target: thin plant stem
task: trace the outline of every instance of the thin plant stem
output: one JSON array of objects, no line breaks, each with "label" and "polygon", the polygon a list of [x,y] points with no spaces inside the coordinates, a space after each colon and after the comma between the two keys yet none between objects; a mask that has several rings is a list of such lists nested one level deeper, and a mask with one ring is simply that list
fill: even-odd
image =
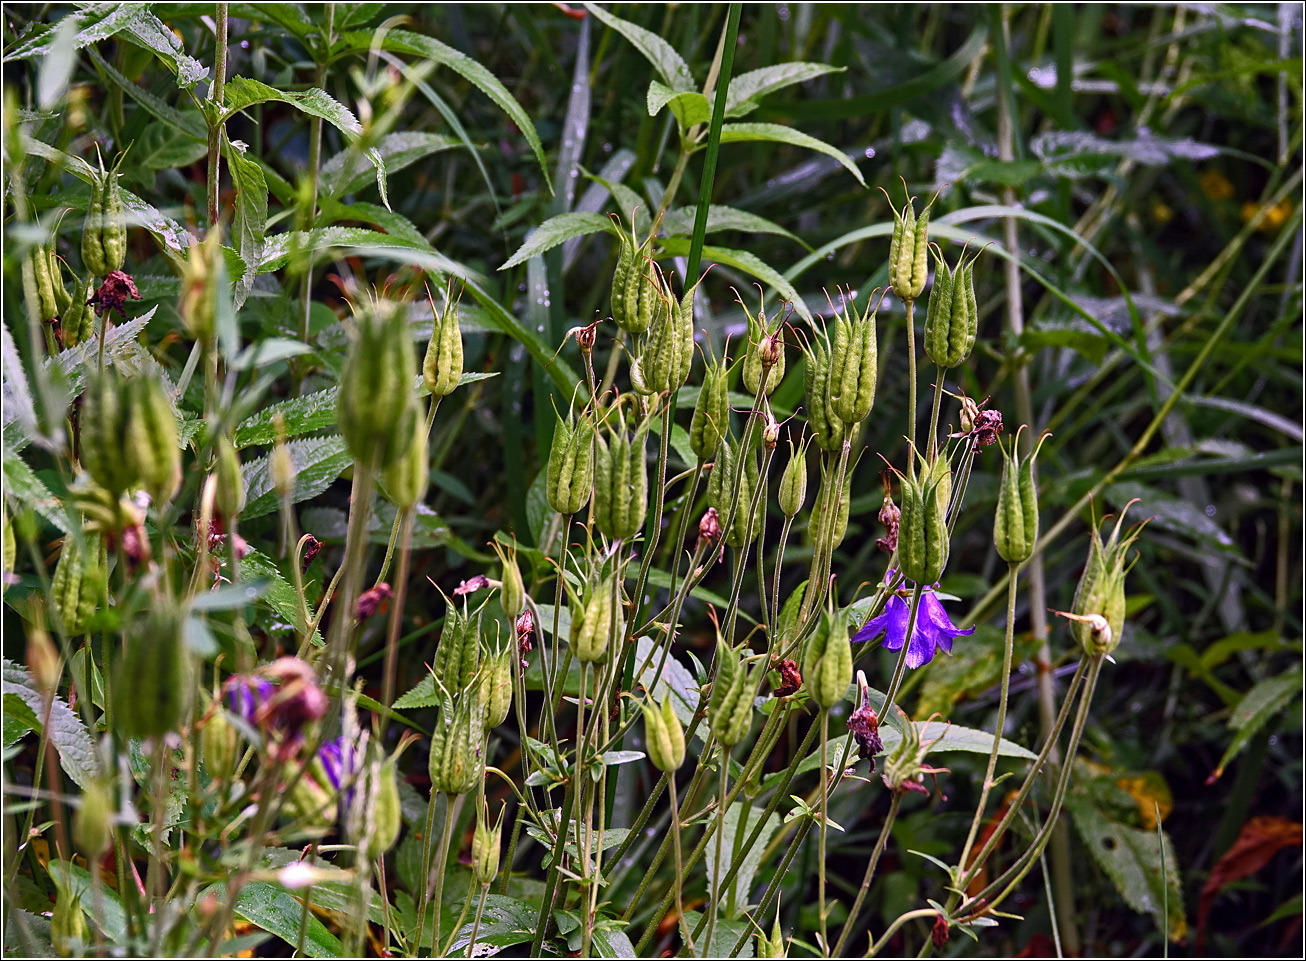
[{"label": "thin plant stem", "polygon": [[666,777],[669,790],[672,815],[671,831],[675,865],[675,879],[673,883],[675,892],[675,906],[685,945],[691,954],[696,954],[693,940],[683,908],[683,887],[686,880],[683,867],[681,833],[681,825],[678,814],[679,810],[674,772],[668,772]]},{"label": "thin plant stem", "polygon": [[[901,927],[908,922],[920,918],[930,918],[938,913],[932,908],[911,910],[896,918],[882,936],[874,942],[868,951],[866,957],[873,957],[879,954]],[[927,944],[931,943],[927,939]]]},{"label": "thin plant stem", "polygon": [[822,709],[820,717],[820,825],[818,855],[818,902],[820,937],[820,945],[823,956],[830,956],[827,926],[826,891],[826,850],[828,830],[828,792],[827,787],[829,778],[827,765],[829,709]]},{"label": "thin plant stem", "polygon": [[844,948],[850,935],[856,928],[856,922],[876,871],[879,860],[884,850],[898,812],[903,796],[901,792],[893,792],[891,796],[890,807],[869,860],[865,874],[843,926],[838,940],[832,953],[833,957],[842,957]]},{"label": "thin plant stem", "polygon": [[[402,509],[401,542],[394,597],[391,602],[387,634],[382,703],[388,707],[392,705],[396,683],[398,644],[410,565],[414,512],[413,508]],[[383,714],[380,720],[380,733],[384,735],[388,716]]]},{"label": "thin plant stem", "polygon": [[[724,819],[727,803],[727,795],[730,749],[722,744],[719,779],[718,804],[716,814],[714,877],[705,943],[711,945],[718,915],[721,905],[722,855],[722,841],[724,834]],[[678,874],[675,882],[678,887],[680,879]]]},{"label": "thin plant stem", "polygon": [[908,415],[908,457],[911,458],[911,451],[915,448],[917,397],[917,366],[914,324],[914,300],[906,300],[908,355],[908,379],[909,395],[907,417]]},{"label": "thin plant stem", "polygon": [[475,947],[481,920],[489,889],[489,885],[482,885],[481,893],[468,946],[466,952],[466,957],[470,958],[475,957]]},{"label": "thin plant stem", "polygon": [[[217,3],[215,17],[215,47],[214,74],[209,98],[213,103],[216,110],[220,112],[225,100],[225,89],[228,31],[228,3]],[[208,136],[207,196],[209,221],[208,230],[218,229],[219,219],[219,196],[220,160],[223,126],[222,122],[215,122],[210,125]]]},{"label": "thin plant stem", "polygon": [[[320,163],[322,139],[322,117],[314,116],[310,119],[309,156],[307,172],[309,193],[304,228],[309,233],[313,230],[316,219],[319,185]],[[321,54],[316,63],[315,86],[320,89],[324,87],[328,59],[333,38],[335,7],[334,2],[325,5]],[[310,337],[311,300],[313,268],[311,254],[305,264],[301,285],[302,314],[300,320],[300,340],[308,344]]]},{"label": "thin plant stem", "polygon": [[937,444],[937,432],[943,393],[944,370],[942,366],[936,365],[937,372],[928,440],[927,458],[931,465],[935,462],[936,452],[939,448]]}]

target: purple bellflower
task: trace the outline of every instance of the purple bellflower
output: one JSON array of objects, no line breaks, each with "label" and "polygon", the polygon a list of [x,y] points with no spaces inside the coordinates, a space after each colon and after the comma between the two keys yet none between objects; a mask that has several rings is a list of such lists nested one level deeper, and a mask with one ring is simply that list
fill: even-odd
[{"label": "purple bellflower", "polygon": [[[921,594],[915,628],[910,639],[908,633],[910,613],[910,592],[902,591],[891,594],[884,610],[879,616],[870,619],[853,638],[854,642],[869,641],[884,633],[883,648],[895,651],[901,650],[905,642],[909,645],[905,665],[913,670],[929,663],[938,648],[951,655],[954,637],[974,634],[974,628],[961,629],[954,626],[932,587],[925,587]],[[896,572],[891,570],[887,575],[891,580]]]}]

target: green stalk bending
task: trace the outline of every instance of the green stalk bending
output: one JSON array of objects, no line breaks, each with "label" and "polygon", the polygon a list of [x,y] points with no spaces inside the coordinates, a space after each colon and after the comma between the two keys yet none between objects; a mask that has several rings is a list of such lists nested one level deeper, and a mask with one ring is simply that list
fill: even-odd
[{"label": "green stalk bending", "polygon": [[868,892],[880,859],[892,830],[903,796],[901,792],[893,792],[891,796],[889,811],[882,826],[866,870],[863,880],[848,914],[833,952],[833,957],[842,957],[845,945],[851,933],[855,928],[857,918]]}]

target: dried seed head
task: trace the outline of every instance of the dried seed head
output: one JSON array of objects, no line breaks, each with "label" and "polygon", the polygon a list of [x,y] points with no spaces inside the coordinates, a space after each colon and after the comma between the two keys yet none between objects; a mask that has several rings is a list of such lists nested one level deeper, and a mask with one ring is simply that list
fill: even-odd
[{"label": "dried seed head", "polygon": [[385,582],[381,582],[374,587],[360,594],[355,605],[355,619],[361,623],[372,617],[386,600],[392,596],[393,592],[389,584]]},{"label": "dried seed head", "polygon": [[302,540],[303,546],[303,550],[300,563],[301,565],[301,573],[305,573],[322,549],[322,543],[311,534],[305,534]]},{"label": "dried seed head", "polygon": [[698,527],[700,543],[714,544],[718,542],[722,534],[722,530],[716,508],[709,507],[701,517]]},{"label": "dried seed head", "polygon": [[886,527],[886,537],[878,538],[876,544],[885,552],[891,554],[897,549],[901,511],[892,499],[891,472],[886,470],[881,473],[885,494],[878,516],[879,521]]},{"label": "dried seed head", "polygon": [[777,698],[789,697],[797,693],[801,686],[803,679],[795,660],[788,658],[772,662],[772,668],[780,673],[781,683],[773,692],[773,696]]}]

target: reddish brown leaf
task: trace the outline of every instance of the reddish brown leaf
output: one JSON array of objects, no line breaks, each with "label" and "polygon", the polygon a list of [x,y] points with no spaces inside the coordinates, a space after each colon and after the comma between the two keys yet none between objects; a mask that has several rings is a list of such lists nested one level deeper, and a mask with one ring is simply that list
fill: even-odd
[{"label": "reddish brown leaf", "polygon": [[1228,884],[1251,876],[1261,870],[1282,847],[1303,845],[1303,825],[1280,817],[1262,816],[1253,818],[1244,824],[1236,841],[1215,865],[1202,891],[1197,913],[1197,934],[1196,947],[1199,954],[1203,951],[1206,924],[1211,906],[1221,890]]}]

